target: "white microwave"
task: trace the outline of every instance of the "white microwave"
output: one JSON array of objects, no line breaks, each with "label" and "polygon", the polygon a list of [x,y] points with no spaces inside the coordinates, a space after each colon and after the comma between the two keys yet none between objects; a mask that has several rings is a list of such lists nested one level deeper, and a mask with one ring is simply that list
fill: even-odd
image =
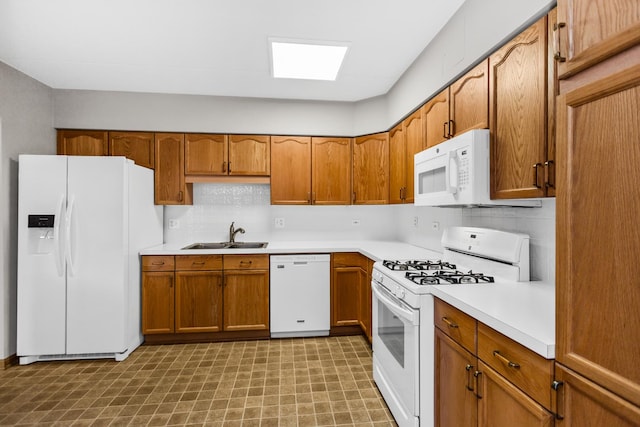
[{"label": "white microwave", "polygon": [[414,158],[415,163],[414,174],[414,189],[415,205],[422,206],[513,206],[536,207],[542,206],[540,200],[525,199],[490,200],[490,134],[488,128],[469,131],[416,154]]}]

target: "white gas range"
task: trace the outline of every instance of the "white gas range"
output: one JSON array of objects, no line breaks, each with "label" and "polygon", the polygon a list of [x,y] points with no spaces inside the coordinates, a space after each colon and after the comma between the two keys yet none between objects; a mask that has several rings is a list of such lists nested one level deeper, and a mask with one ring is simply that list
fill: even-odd
[{"label": "white gas range", "polygon": [[373,338],[373,377],[399,426],[434,426],[434,313],[432,292],[433,286],[448,285],[473,285],[509,283],[529,280],[529,236],[522,234],[475,227],[452,227],[445,230],[442,237],[443,255],[434,251],[432,259],[410,260],[385,260],[374,264],[372,276]]}]

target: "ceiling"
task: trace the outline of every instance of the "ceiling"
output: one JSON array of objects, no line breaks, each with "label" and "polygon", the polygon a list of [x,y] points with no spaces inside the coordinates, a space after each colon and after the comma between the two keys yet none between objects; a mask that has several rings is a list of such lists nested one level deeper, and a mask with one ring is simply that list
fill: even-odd
[{"label": "ceiling", "polygon": [[[229,96],[344,101],[355,101],[385,94],[389,90],[465,0],[83,0],[82,0],[0,0],[0,60],[53,88]],[[271,78],[268,37],[339,42],[348,42],[350,47],[337,80],[333,82]]]}]

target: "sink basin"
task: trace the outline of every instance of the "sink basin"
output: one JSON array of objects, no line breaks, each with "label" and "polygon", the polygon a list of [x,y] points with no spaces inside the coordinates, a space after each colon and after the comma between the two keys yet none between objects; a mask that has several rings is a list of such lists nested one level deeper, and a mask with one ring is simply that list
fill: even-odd
[{"label": "sink basin", "polygon": [[230,243],[225,246],[225,249],[233,249],[235,248],[240,249],[244,249],[265,248],[266,247],[268,243],[266,242],[233,242],[235,243]]},{"label": "sink basin", "polygon": [[186,246],[182,248],[183,250],[194,249],[252,249],[263,248],[267,247],[268,243],[266,242],[232,242],[234,243],[226,242],[208,242],[206,243],[194,243],[190,245]]}]

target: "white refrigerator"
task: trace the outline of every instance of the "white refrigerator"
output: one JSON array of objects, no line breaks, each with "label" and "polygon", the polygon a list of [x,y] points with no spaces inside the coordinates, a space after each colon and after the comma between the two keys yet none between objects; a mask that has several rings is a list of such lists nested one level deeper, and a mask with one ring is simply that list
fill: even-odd
[{"label": "white refrigerator", "polygon": [[124,359],[142,343],[140,305],[140,259],[138,253],[143,248],[160,244],[163,240],[163,206],[154,206],[154,179],[152,170],[138,166],[124,157],[32,155],[19,155],[17,329],[17,354],[22,365],[42,360],[105,358]]}]

